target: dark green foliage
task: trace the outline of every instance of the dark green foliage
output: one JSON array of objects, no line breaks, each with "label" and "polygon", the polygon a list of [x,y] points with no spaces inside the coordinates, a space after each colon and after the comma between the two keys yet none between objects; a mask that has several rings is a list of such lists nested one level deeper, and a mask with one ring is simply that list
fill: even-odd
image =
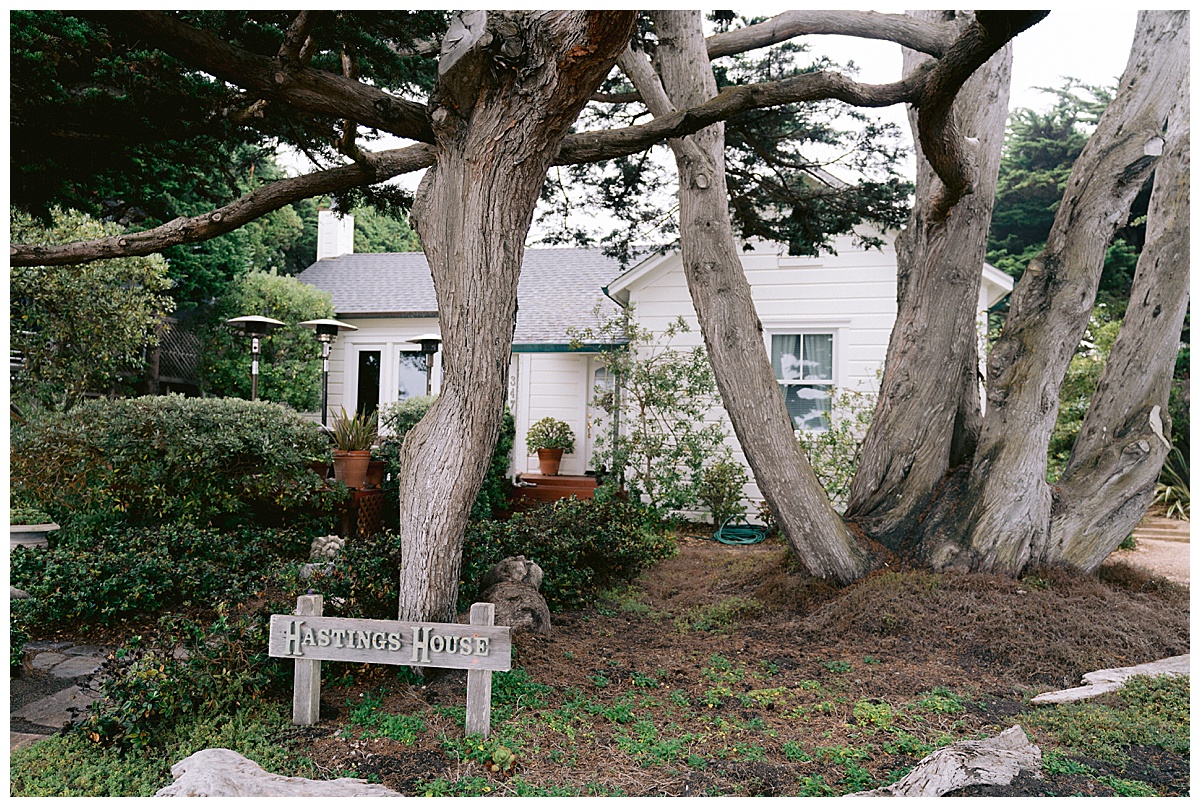
[{"label": "dark green foliage", "polygon": [[223,324],[228,319],[246,315],[269,316],[287,324],[261,338],[260,372],[258,389],[260,399],[284,403],[300,411],[318,411],[321,403],[321,360],[320,344],[310,329],[302,327],[297,323],[313,319],[330,318],[335,314],[330,294],[290,277],[253,271],[234,283],[207,313],[202,334],[200,373],[202,386],[209,394],[249,399],[251,391],[249,339]]},{"label": "dark green foliage", "polygon": [[[85,395],[127,391],[142,374],[146,349],[157,343],[157,325],[172,309],[167,263],[158,255],[98,261],[80,266],[13,267],[10,272],[10,348],[22,355],[22,368],[11,376],[14,398],[59,407],[71,406]],[[120,234],[122,228],[104,224],[82,213],[54,208],[48,227],[15,210],[10,218],[12,240],[27,244],[53,245]]]},{"label": "dark green foliage", "polygon": [[[658,522],[642,507],[623,501],[598,502],[571,498],[515,515],[507,521],[476,521],[468,528],[460,576],[458,609],[464,610],[481,595],[477,582],[491,566],[506,557],[522,555],[538,563],[545,572],[541,592],[552,610],[581,607],[589,602],[592,595],[615,584],[633,579],[649,565],[675,553],[674,539],[660,530]],[[398,535],[386,533],[371,539],[349,541],[330,572],[313,579],[313,586],[330,600],[336,597],[344,600],[342,615],[394,619],[401,546]]]},{"label": "dark green foliage", "polygon": [[[399,511],[399,453],[404,437],[425,415],[436,399],[428,396],[414,396],[386,406],[380,418],[381,428],[390,435],[381,439],[375,455],[386,462],[385,479],[381,487],[385,495],[384,518],[390,528],[397,528],[395,520]],[[515,435],[515,424],[512,414],[506,407],[497,441],[482,486],[471,511],[472,520],[495,518],[508,508],[511,485],[508,475]]]},{"label": "dark green foliage", "polygon": [[267,657],[269,614],[230,618],[223,615],[209,626],[185,620],[167,624],[158,639],[159,647],[183,647],[188,658],[182,659],[140,646],[137,638],[118,650],[106,666],[101,699],[95,702],[76,729],[92,742],[139,750],[158,747],[174,728],[186,720],[213,714],[230,714],[260,706],[285,694],[291,679],[291,665]]},{"label": "dark green foliage", "polygon": [[[305,154],[325,168],[341,162],[333,145],[340,137],[342,120],[301,113],[280,102],[246,115],[253,101],[238,87],[191,68],[123,32],[110,16],[38,10],[14,12],[10,17],[12,202],[16,208],[44,217],[52,205],[75,208],[138,231],[184,216],[197,215],[227,203],[283,174],[273,159],[279,144]],[[311,33],[316,46],[310,66],[342,75],[341,54],[351,54],[363,79],[410,97],[426,92],[433,82],[436,60],[399,54],[418,40],[439,40],[448,16],[442,11],[343,11],[319,14]],[[288,251],[304,238],[299,206],[287,206],[233,232],[206,242],[167,249],[176,300],[187,309],[208,301],[249,270],[293,272],[309,264]],[[261,56],[274,58],[295,12],[210,11],[173,12],[181,20]],[[395,201],[395,193],[371,189],[357,194],[363,202]]]},{"label": "dark green foliage", "polygon": [[274,569],[306,559],[313,534],[305,530],[245,528],[233,531],[179,524],[150,527],[115,527],[99,532],[65,529],[56,535],[53,548],[15,550],[11,556],[11,583],[31,594],[27,612],[41,627],[87,623],[111,624],[124,617],[156,613],[179,606],[208,607],[223,601],[241,601],[262,591]]},{"label": "dark green foliage", "polygon": [[273,526],[328,514],[342,494],[337,489],[327,490],[306,465],[311,459],[329,456],[329,445],[318,426],[279,404],[228,399],[197,399],[171,395],[130,399],[85,401],[68,412],[31,411],[13,425],[11,449],[12,492],[52,515],[59,524],[142,524],[175,521],[222,526],[254,524]]},{"label": "dark green foliage", "polygon": [[[831,246],[834,236],[853,232],[859,241],[878,247],[880,241],[858,225],[868,223],[883,229],[900,227],[906,222],[912,186],[900,173],[904,153],[898,129],[833,101],[748,111],[725,122],[726,170],[734,232],[743,239],[760,238],[786,244],[791,255],[810,255]],[[644,244],[649,241],[668,249],[678,232],[675,214],[661,205],[661,199],[675,197],[676,173],[663,167],[671,158],[660,149],[590,165],[568,166],[551,172],[542,191],[543,211],[538,222],[548,233],[543,243],[590,246],[598,242],[605,252],[627,263],[644,256]],[[714,61],[713,68],[719,88],[778,80],[814,71],[839,69],[826,58],[808,56],[806,46],[788,43]],[[590,105],[581,118],[579,128],[601,128],[641,122],[647,116],[641,103]],[[591,219],[578,224],[569,220],[576,208],[603,207],[622,223],[603,236],[594,231]],[[652,54],[658,43],[652,21],[642,15],[636,46]],[[622,93],[632,89],[620,73],[602,84],[601,92]],[[743,27],[755,21],[741,16],[719,19],[718,28]]]},{"label": "dark green foliage", "polygon": [[529,511],[515,514],[507,521],[485,521],[474,523],[467,532],[460,589],[460,604],[471,602],[478,591],[474,586],[490,566],[506,557],[522,555],[540,565],[545,573],[541,592],[553,610],[580,607],[590,601],[590,596],[617,583],[633,580],[644,568],[675,553],[673,538],[661,531],[658,521],[643,506],[617,500],[601,502],[571,498],[560,500]]}]

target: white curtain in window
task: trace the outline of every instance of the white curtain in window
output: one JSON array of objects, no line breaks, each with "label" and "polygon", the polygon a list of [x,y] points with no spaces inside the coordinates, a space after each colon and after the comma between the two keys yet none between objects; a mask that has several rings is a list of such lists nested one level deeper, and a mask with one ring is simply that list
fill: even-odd
[{"label": "white curtain in window", "polygon": [[803,380],[816,380],[831,381],[833,377],[833,339],[832,334],[804,334],[803,339]]},{"label": "white curtain in window", "polygon": [[771,340],[772,350],[772,364],[775,376],[779,380],[802,380],[801,339],[800,335],[773,335]]}]

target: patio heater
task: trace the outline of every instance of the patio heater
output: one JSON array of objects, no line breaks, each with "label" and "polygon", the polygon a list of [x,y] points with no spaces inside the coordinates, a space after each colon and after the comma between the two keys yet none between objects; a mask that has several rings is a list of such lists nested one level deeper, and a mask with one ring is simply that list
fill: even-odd
[{"label": "patio heater", "polygon": [[273,329],[284,326],[283,322],[272,318],[261,316],[245,316],[228,319],[224,322],[240,330],[242,334],[251,338],[251,353],[252,357],[251,376],[251,400],[255,402],[258,398],[259,357],[261,350],[261,338],[268,334]]},{"label": "patio heater", "polygon": [[350,325],[333,319],[316,319],[299,323],[300,326],[313,329],[316,337],[321,344],[322,354],[322,398],[321,421],[323,427],[327,425],[328,398],[329,356],[332,344],[335,340],[339,331],[344,330],[349,331],[358,330],[357,326]]},{"label": "patio heater", "polygon": [[432,395],[432,372],[433,356],[437,352],[442,341],[439,334],[426,334],[409,340],[420,345],[420,351],[425,358],[427,379],[426,396]]}]

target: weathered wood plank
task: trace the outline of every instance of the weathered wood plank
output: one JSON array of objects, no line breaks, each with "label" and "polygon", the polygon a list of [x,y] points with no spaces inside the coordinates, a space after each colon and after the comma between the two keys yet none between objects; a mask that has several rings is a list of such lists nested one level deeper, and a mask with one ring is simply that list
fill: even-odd
[{"label": "weathered wood plank", "polygon": [[[310,658],[297,658],[295,662],[294,674],[293,725],[315,725],[319,719],[321,661]],[[323,595],[303,595],[297,598],[297,619],[320,617],[323,612]]]},{"label": "weathered wood plank", "polygon": [[[472,669],[468,671],[465,734],[477,734],[487,737],[490,733],[490,716],[492,675],[490,670]],[[492,626],[494,622],[495,606],[491,603],[474,603],[471,609],[471,626]]]},{"label": "weathered wood plank", "polygon": [[504,671],[511,669],[511,628],[503,626],[465,625],[453,623],[432,623],[276,614],[271,617],[269,656],[312,661],[343,661],[475,670]]}]

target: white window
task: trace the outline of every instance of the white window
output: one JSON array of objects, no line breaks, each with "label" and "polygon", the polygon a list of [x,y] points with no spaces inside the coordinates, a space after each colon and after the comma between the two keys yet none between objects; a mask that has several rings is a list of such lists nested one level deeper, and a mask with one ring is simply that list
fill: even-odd
[{"label": "white window", "polygon": [[829,332],[808,332],[804,333],[771,333],[771,357],[774,373],[784,395],[786,408],[796,430],[823,431],[829,428],[835,366],[834,349],[834,334]]}]

